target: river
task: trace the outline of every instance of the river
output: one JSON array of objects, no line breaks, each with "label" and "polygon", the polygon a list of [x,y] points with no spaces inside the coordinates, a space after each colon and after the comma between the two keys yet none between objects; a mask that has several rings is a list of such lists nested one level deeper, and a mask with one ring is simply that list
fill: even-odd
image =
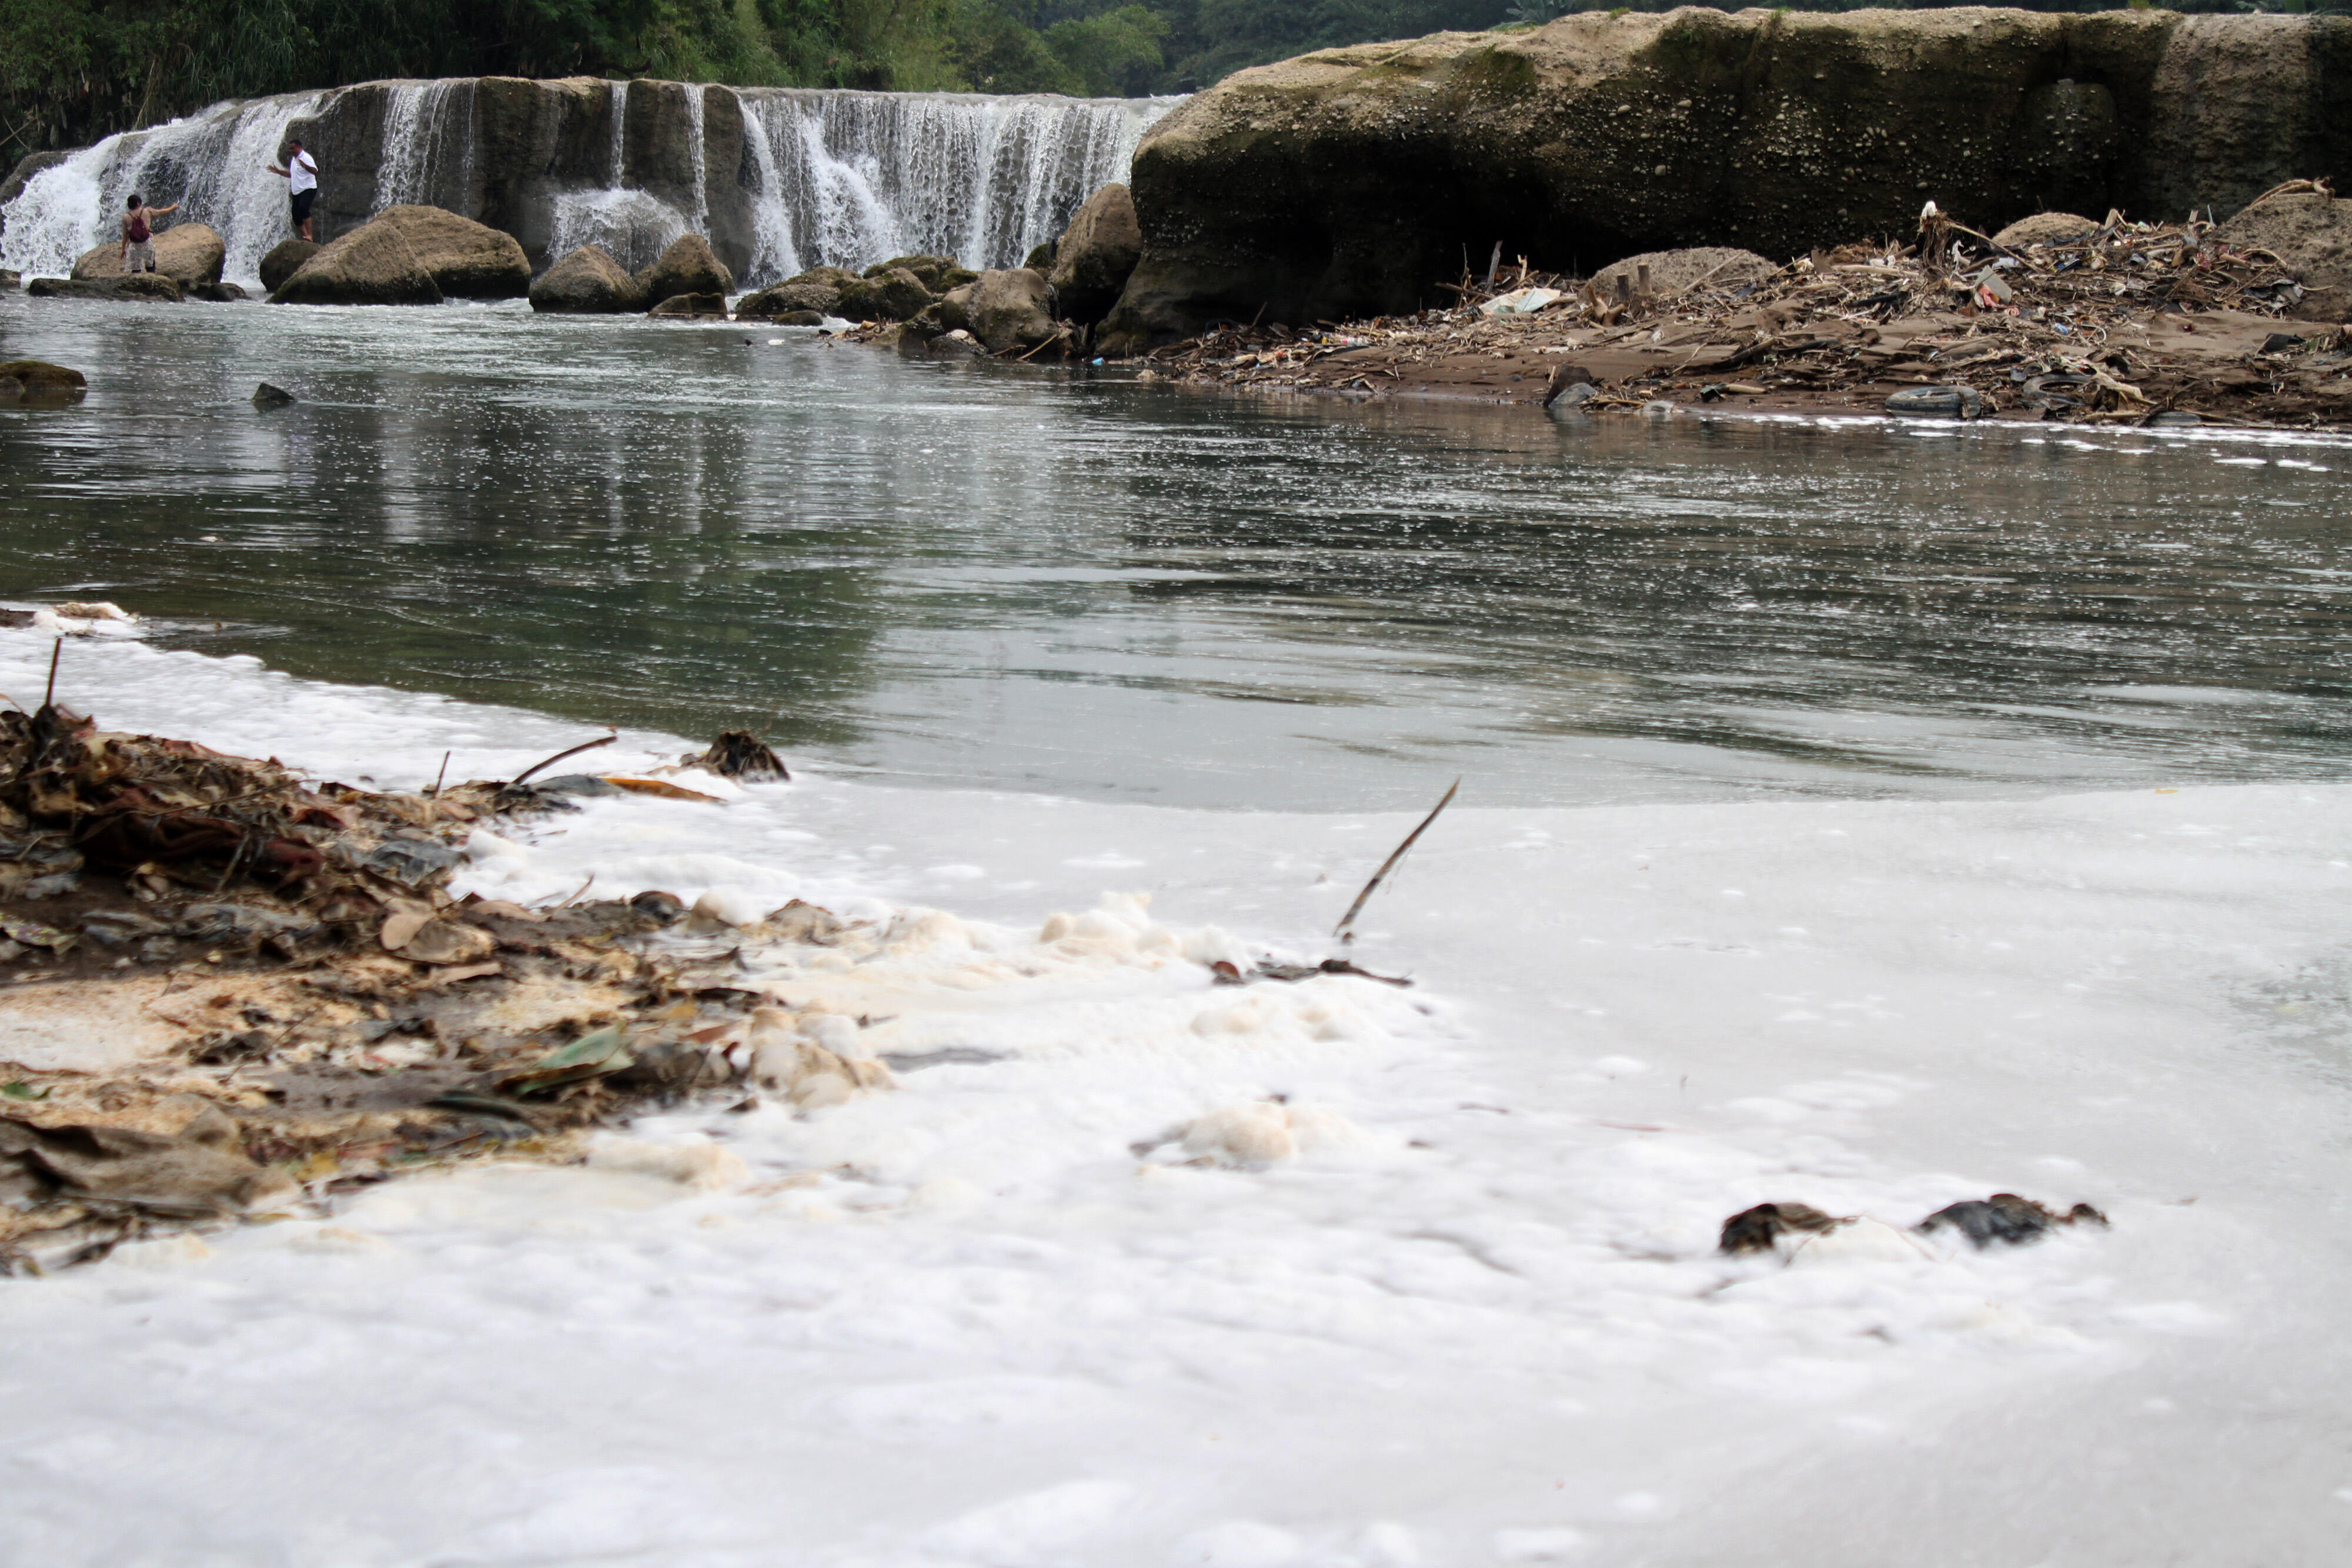
[{"label": "river", "polygon": [[[767,730],[803,771],[704,803],[625,794],[552,820],[477,824],[453,891],[530,904],[659,888],[731,921],[802,897],[856,920],[870,950],[739,947],[726,957],[901,1067],[894,1088],[827,1108],[694,1105],[597,1134],[589,1164],[496,1163],[370,1185],[273,1223],[131,1243],[98,1266],[0,1284],[16,1424],[0,1435],[0,1490],[28,1562],[792,1567],[1168,1563],[1335,1568],[1885,1561],[2147,1564],[2329,1562],[2347,1502],[2342,1176],[2352,1036],[2342,521],[2347,446],[2278,436],[1697,418],[1558,421],[1525,408],[1225,401],[1100,372],[922,364],[771,329],[532,318],[527,310],[89,305],[0,298],[0,340],[90,375],[78,407],[0,411],[0,598],[114,597],[147,623],[65,647],[60,693],[103,720],[387,787],[509,776],[608,721],[629,728],[597,766],[644,770],[725,725]],[[1411,988],[1341,975],[1228,988],[1207,964],[1327,957],[1347,899],[1455,775],[1464,795],[1370,904],[1350,955]],[[1921,1241],[1922,1216],[1996,1191],[2094,1206],[2112,1220],[2014,1250]],[[1789,1262],[1718,1256],[1724,1217],[1766,1200],[1868,1218]],[[0,1020],[34,1051],[119,1047],[118,1023],[46,1011],[37,984],[0,997]],[[1298,1129],[1293,1158],[1191,1158],[1192,1129],[1238,1113]],[[35,629],[0,628],[0,693],[34,701],[55,646]],[[657,1173],[683,1152],[734,1172],[698,1187]],[[265,377],[301,401],[256,410]]]},{"label": "river", "polygon": [[[1527,408],[1223,400],[1140,384],[1116,371],[930,366],[776,329],[536,318],[519,304],[418,311],[80,305],[14,297],[0,305],[7,351],[83,368],[91,392],[78,408],[0,414],[0,507],[12,519],[0,595],[110,597],[153,621],[162,642],[257,655],[291,673],[518,704],[586,723],[763,730],[798,757],[886,779],[1224,808],[1345,810],[1411,805],[1461,775],[1469,800],[1532,804],[1917,794],[2338,777],[2351,706],[2352,568],[2338,524],[2352,450],[2264,436],[1748,419],[1555,419]],[[256,410],[247,399],[265,378],[298,393],[291,408]]]}]

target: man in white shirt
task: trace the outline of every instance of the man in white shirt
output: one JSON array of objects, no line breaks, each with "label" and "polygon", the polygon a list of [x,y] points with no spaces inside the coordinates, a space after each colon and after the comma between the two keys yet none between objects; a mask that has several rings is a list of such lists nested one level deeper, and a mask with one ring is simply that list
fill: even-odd
[{"label": "man in white shirt", "polygon": [[289,179],[292,216],[300,238],[306,242],[312,242],[310,209],[317,193],[317,166],[298,139],[289,142],[289,153],[287,166],[268,165],[269,172]]}]

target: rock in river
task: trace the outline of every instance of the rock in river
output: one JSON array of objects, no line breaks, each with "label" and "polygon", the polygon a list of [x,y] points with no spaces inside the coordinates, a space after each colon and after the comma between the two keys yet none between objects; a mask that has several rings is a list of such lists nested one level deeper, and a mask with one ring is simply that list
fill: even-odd
[{"label": "rock in river", "polygon": [[43,361],[22,360],[0,363],[0,404],[80,402],[86,394],[86,379],[81,372]]},{"label": "rock in river", "polygon": [[398,226],[373,221],[322,247],[270,295],[270,302],[331,305],[427,305],[442,303],[441,291]]},{"label": "rock in river", "polygon": [[933,303],[934,296],[916,273],[905,267],[894,267],[842,287],[837,307],[841,315],[854,320],[906,320],[917,317]]},{"label": "rock in river", "polygon": [[663,300],[651,308],[649,315],[667,317],[723,317],[727,314],[724,297],[714,294],[679,294]]},{"label": "rock in river", "polygon": [[984,271],[973,284],[964,311],[971,333],[993,352],[1013,348],[1033,349],[1056,337],[1062,331],[1048,308],[1048,289],[1045,278],[1027,267]]},{"label": "rock in river", "polygon": [[[204,224],[188,222],[158,230],[153,238],[158,272],[175,280],[184,289],[193,285],[220,282],[225,260],[225,246],[220,234]],[[119,240],[100,245],[79,255],[69,276],[78,281],[119,277],[126,275]]]},{"label": "rock in river", "polygon": [[266,293],[273,293],[305,263],[317,254],[322,246],[298,237],[282,241],[265,255],[258,264],[258,276]]},{"label": "rock in river", "polygon": [[531,280],[530,262],[519,242],[504,232],[437,207],[410,204],[387,207],[365,226],[387,225],[398,230],[443,297],[457,298],[509,298],[525,296]]},{"label": "rock in river", "polygon": [[737,302],[738,318],[776,318],[795,313],[836,314],[841,296],[840,287],[827,282],[795,279],[773,285]]},{"label": "rock in river", "polygon": [[687,234],[673,242],[656,261],[634,275],[647,301],[656,304],[682,295],[727,295],[734,291],[734,275],[715,255],[707,240],[699,235]]},{"label": "rock in river", "polygon": [[1053,260],[1048,277],[1061,314],[1071,320],[1090,324],[1099,321],[1113,307],[1141,255],[1141,235],[1131,193],[1126,184],[1115,183],[1104,185],[1085,202],[1052,250]]},{"label": "rock in river", "polygon": [[604,247],[592,244],[580,246],[564,256],[530,286],[529,298],[534,311],[558,313],[625,313],[644,309],[646,301],[643,288]]},{"label": "rock in river", "polygon": [[67,279],[34,278],[25,287],[31,298],[181,302],[185,295],[177,282],[167,275],[142,273],[99,278]]}]

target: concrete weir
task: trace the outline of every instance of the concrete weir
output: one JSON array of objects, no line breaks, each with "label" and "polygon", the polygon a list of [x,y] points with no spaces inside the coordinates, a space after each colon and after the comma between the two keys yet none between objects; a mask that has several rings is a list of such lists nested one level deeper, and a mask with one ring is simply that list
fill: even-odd
[{"label": "concrete weir", "polygon": [[284,181],[266,171],[289,135],[300,135],[320,167],[316,237],[329,241],[392,205],[438,206],[514,235],[538,270],[581,243],[601,243],[626,267],[646,265],[682,233],[702,232],[746,287],[824,264],[863,267],[898,254],[943,253],[974,267],[1017,265],[1032,246],[1055,237],[1090,193],[1124,176],[1137,140],[1176,99],[1106,99],[736,88],[647,79],[467,78],[363,83],[326,91],[226,102],[168,124],[118,135],[84,151],[28,160],[0,191],[0,267],[62,274],[135,189],[224,235],[229,277],[256,280],[260,257],[289,234]]}]

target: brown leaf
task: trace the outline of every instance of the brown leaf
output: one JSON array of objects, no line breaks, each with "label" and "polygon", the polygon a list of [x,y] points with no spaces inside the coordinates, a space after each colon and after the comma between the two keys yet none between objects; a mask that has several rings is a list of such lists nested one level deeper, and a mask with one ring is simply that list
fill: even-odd
[{"label": "brown leaf", "polygon": [[433,918],[429,911],[410,908],[397,909],[387,916],[380,931],[380,942],[386,950],[399,951],[405,947]]}]

